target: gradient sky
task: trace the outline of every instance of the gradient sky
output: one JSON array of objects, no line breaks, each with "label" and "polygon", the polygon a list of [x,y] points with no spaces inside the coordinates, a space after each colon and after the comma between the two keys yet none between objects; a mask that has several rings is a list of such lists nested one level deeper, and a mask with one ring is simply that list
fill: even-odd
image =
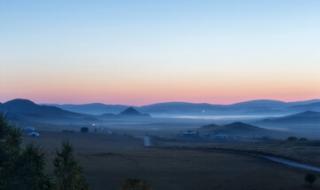
[{"label": "gradient sky", "polygon": [[314,0],[198,0],[117,0],[111,1],[86,0],[54,0],[50,1],[38,0],[0,0],[0,102],[19,97],[28,98],[37,102],[56,103],[77,103],[94,102],[132,104],[138,105],[155,102],[172,101],[180,101],[222,103],[229,103],[251,99],[278,99],[287,101],[316,98],[320,98],[320,0]]}]

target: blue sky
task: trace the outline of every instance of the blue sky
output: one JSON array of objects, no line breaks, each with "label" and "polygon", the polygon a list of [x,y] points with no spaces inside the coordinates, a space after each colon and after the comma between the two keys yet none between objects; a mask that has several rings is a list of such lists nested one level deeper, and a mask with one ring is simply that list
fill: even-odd
[{"label": "blue sky", "polygon": [[[46,1],[0,0],[0,44],[1,88],[3,92],[0,96],[0,101],[18,97],[24,97],[47,102],[82,102],[95,101],[139,104],[160,101],[181,100],[197,102],[220,102],[225,103],[248,99],[271,98],[289,100],[319,97],[320,91],[316,86],[320,81],[319,73],[320,67],[320,36],[320,1],[312,0],[227,1],[165,1],[128,1],[86,1],[64,0]],[[74,99],[74,91],[79,95]]]}]

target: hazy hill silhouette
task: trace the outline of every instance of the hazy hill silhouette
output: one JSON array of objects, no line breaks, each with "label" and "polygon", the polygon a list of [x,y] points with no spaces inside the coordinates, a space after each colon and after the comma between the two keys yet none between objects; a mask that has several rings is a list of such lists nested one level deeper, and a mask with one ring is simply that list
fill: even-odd
[{"label": "hazy hill silhouette", "polygon": [[[239,114],[272,114],[287,113],[285,114],[295,113],[303,111],[312,110],[320,110],[320,100],[311,100],[292,102],[286,102],[274,100],[266,100],[254,100],[237,103],[226,105],[203,103],[175,102],[168,102],[158,103],[147,105],[135,107],[134,108],[142,112],[154,114],[184,114],[197,115],[220,114],[226,115]],[[126,105],[118,105],[95,103],[90,104],[82,104],[78,105],[68,104],[61,105],[55,104],[54,106],[70,111],[80,113],[92,114],[99,115],[107,113],[111,113],[116,114],[131,106]],[[311,109],[310,106],[314,107]]]},{"label": "hazy hill silhouette", "polygon": [[200,134],[205,135],[209,135],[207,134],[214,135],[224,135],[235,136],[252,137],[273,136],[273,137],[278,136],[280,136],[285,135],[280,132],[272,130],[266,129],[260,127],[245,123],[241,122],[235,122],[229,124],[223,125],[219,125],[213,124],[202,126],[199,130]]},{"label": "hazy hill silhouette", "polygon": [[111,113],[105,113],[100,115],[99,118],[104,119],[118,119],[116,120],[123,119],[127,119],[144,118],[151,118],[151,115],[146,113],[142,113],[133,107],[128,107],[121,111],[117,114]]},{"label": "hazy hill silhouette", "polygon": [[320,102],[313,102],[315,103],[305,104],[292,106],[291,108],[298,111],[306,111],[304,110],[312,111],[316,111],[320,112]]},{"label": "hazy hill silhouette", "polygon": [[9,120],[26,121],[51,121],[55,120],[57,121],[66,120],[70,121],[75,120],[95,120],[95,118],[90,116],[77,113],[70,112],[53,106],[41,105],[36,104],[33,102],[29,100],[25,99],[15,99],[4,103],[0,105],[0,112],[5,115],[5,117],[9,119]]},{"label": "hazy hill silhouette", "polygon": [[139,110],[144,111],[150,113],[156,113],[179,114],[227,114],[225,115],[232,114],[255,114],[286,113],[297,113],[297,108],[293,106],[300,106],[311,103],[312,101],[315,105],[319,105],[315,103],[320,103],[320,100],[311,100],[295,102],[285,102],[273,100],[251,100],[253,101],[248,101],[232,104],[227,105],[223,105],[203,103],[198,103],[176,102],[169,102],[153,104],[140,107],[139,106]]},{"label": "hazy hill silhouette", "polygon": [[106,113],[111,113],[116,114],[128,107],[129,106],[123,105],[115,105],[109,104],[95,103],[91,103],[89,104],[82,104],[78,105],[70,104],[52,104],[55,106],[65,110],[79,113],[88,114],[100,115]]},{"label": "hazy hill silhouette", "polygon": [[139,112],[139,111],[132,107],[129,107],[127,108],[118,114],[118,116],[125,117],[150,117],[150,115],[148,114]]},{"label": "hazy hill silhouette", "polygon": [[260,122],[264,123],[281,124],[288,124],[307,123],[319,123],[320,121],[320,112],[310,111],[306,111],[304,112],[290,115],[282,117],[275,118],[271,118],[265,119]]}]

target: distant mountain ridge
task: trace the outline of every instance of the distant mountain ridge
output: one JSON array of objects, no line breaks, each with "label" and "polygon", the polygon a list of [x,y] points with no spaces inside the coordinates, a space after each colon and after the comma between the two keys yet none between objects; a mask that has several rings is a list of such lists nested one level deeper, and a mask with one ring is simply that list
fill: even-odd
[{"label": "distant mountain ridge", "polygon": [[[242,102],[226,105],[203,103],[175,102],[168,102],[158,103],[140,106],[132,106],[139,111],[147,113],[156,114],[195,114],[199,115],[216,114],[250,114],[273,113],[296,113],[310,110],[315,111],[320,110],[320,99],[308,100],[304,101],[288,102],[273,100],[261,99],[263,100],[254,100]],[[116,114],[125,109],[125,108],[132,107],[128,105],[118,105],[94,103],[93,104],[73,105],[72,104],[62,105],[54,104],[58,107],[70,111],[81,113],[92,114],[99,115],[107,113],[111,113]]]},{"label": "distant mountain ridge", "polygon": [[117,114],[129,107],[133,107],[138,111],[145,113],[156,114],[176,114],[199,115],[207,115],[218,114],[222,115],[235,114],[274,114],[282,113],[291,114],[306,111],[320,111],[320,99],[302,101],[290,102],[286,102],[274,100],[263,99],[261,100],[254,100],[225,105],[202,103],[176,102],[165,102],[140,106],[118,105],[97,103],[74,105],[76,104],[49,104],[49,106],[54,106],[70,112],[74,112],[83,114],[100,115],[110,113]]},{"label": "distant mountain ridge", "polygon": [[86,114],[100,115],[106,113],[111,113],[116,114],[128,107],[129,106],[123,105],[104,104],[100,103],[90,103],[88,104],[75,105],[73,104],[52,104],[52,105],[68,111],[76,112]]},{"label": "distant mountain ridge", "polygon": [[276,117],[264,119],[253,123],[263,127],[271,128],[275,128],[292,131],[296,132],[300,134],[306,134],[310,136],[318,136],[316,135],[320,133],[320,112],[311,111],[307,111],[303,112],[280,117]]},{"label": "distant mountain ridge", "polygon": [[309,122],[315,123],[319,122],[319,128],[320,126],[320,112],[310,111],[305,111],[305,112],[294,114],[282,117],[272,118],[265,119],[260,122],[265,123],[284,123],[289,124],[306,123],[311,123]]},{"label": "distant mountain ridge", "polygon": [[315,107],[320,109],[320,100],[312,100],[293,102],[287,102],[272,100],[254,100],[226,105],[213,104],[203,103],[197,103],[175,102],[169,102],[153,104],[139,107],[139,109],[149,113],[159,113],[182,114],[227,114],[225,115],[232,114],[251,114],[274,113],[295,113],[303,111],[309,111],[307,110],[299,109],[295,106],[310,105],[310,101]]},{"label": "distant mountain ridge", "polygon": [[241,122],[234,122],[229,124],[224,125],[220,125],[212,124],[203,126],[198,130],[201,135],[224,135],[233,136],[252,137],[275,136],[277,136],[284,135],[285,134],[278,131],[271,130],[263,128],[253,125]]},{"label": "distant mountain ridge", "polygon": [[252,131],[263,130],[267,130],[253,125],[241,122],[233,122],[233,123],[222,125],[218,125],[214,124],[206,125],[201,127],[200,130],[208,130],[215,131],[228,130],[245,131],[245,132]]},{"label": "distant mountain ridge", "polygon": [[135,107],[129,107],[127,108],[126,108],[119,113],[118,114],[108,113],[103,114],[99,116],[100,118],[105,119],[129,119],[146,118],[151,118],[151,115],[146,113],[142,113],[134,108]]},{"label": "distant mountain ridge", "polygon": [[31,122],[46,121],[60,121],[65,120],[72,121],[95,120],[95,118],[88,115],[84,115],[79,113],[70,112],[53,106],[43,105],[39,105],[29,100],[25,99],[16,99],[0,104],[0,112],[5,115],[6,118],[13,121]]},{"label": "distant mountain ridge", "polygon": [[1,110],[4,112],[8,112],[24,114],[40,114],[44,115],[57,114],[64,115],[66,114],[70,116],[78,116],[81,114],[69,112],[59,108],[52,106],[42,105],[38,105],[35,103],[29,100],[25,99],[15,99],[4,103],[0,105],[1,106],[0,109]]},{"label": "distant mountain ridge", "polygon": [[[316,100],[301,102],[293,102],[289,103],[278,101],[263,100],[246,102],[228,105],[199,104],[180,102],[174,102],[155,104],[139,107],[121,106],[116,109],[124,108],[115,113],[104,113],[100,115],[92,115],[68,111],[54,106],[46,105],[40,105],[26,99],[15,99],[4,103],[0,103],[0,114],[4,114],[8,120],[25,124],[25,126],[31,123],[36,123],[40,125],[44,124],[73,125],[90,125],[96,123],[102,123],[108,120],[119,120],[127,121],[124,119],[133,120],[144,120],[150,118],[153,113],[180,114],[234,114],[261,113],[264,109],[273,110],[279,110],[286,111],[283,113],[288,113],[287,116],[264,119],[250,122],[253,126],[257,125],[262,127],[284,129],[295,129],[295,131],[308,131],[313,134],[316,130],[320,130],[320,112],[314,111],[305,111],[301,112],[301,106],[309,108],[319,106],[320,102],[314,101]],[[207,126],[207,130],[216,130],[217,126],[212,125]],[[225,128],[231,129],[233,126],[222,126]],[[241,130],[245,128],[237,122],[237,127],[242,126]],[[219,124],[218,128],[222,129]]]},{"label": "distant mountain ridge", "polygon": [[296,110],[307,111],[305,110],[311,111],[315,111],[320,112],[320,102],[314,102],[312,103],[299,105],[295,105],[292,107]]},{"label": "distant mountain ridge", "polygon": [[150,114],[142,113],[140,112],[136,109],[132,107],[128,107],[128,108],[119,113],[118,116],[125,117],[150,117]]}]

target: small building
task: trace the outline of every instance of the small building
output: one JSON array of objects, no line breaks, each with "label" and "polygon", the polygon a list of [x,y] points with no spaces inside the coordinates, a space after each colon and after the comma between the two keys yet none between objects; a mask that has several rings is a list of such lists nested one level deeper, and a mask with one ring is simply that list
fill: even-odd
[{"label": "small building", "polygon": [[80,130],[81,133],[88,133],[89,132],[89,128],[87,127],[81,127]]},{"label": "small building", "polygon": [[24,135],[25,134],[32,137],[39,137],[40,135],[40,133],[36,131],[37,130],[33,127],[27,127],[23,128]]},{"label": "small building", "polygon": [[39,137],[40,135],[40,133],[35,131],[28,133],[28,136],[35,137]]},{"label": "small building", "polygon": [[186,130],[188,131],[184,131],[182,134],[183,137],[187,137],[192,138],[199,137],[199,135],[198,131],[194,130]]},{"label": "small building", "polygon": [[28,134],[29,133],[34,132],[37,130],[33,127],[25,127],[23,130],[24,132]]},{"label": "small building", "polygon": [[144,136],[144,147],[151,147],[152,145],[151,137],[149,136]]},{"label": "small building", "polygon": [[108,129],[106,132],[108,135],[112,135],[113,133],[114,132]]}]

